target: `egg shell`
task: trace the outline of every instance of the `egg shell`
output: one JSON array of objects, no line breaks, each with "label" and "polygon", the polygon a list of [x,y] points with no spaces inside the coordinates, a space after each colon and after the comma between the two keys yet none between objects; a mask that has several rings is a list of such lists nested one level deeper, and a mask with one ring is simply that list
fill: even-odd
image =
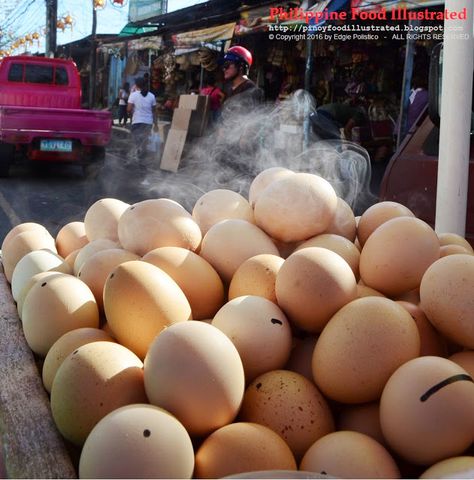
[{"label": "egg shell", "polygon": [[75,250],[74,250],[65,257],[65,261],[68,263],[71,268],[72,272],[74,272],[74,266],[75,260],[81,249],[77,249]]},{"label": "egg shell", "polygon": [[197,250],[201,242],[202,236],[201,230],[190,213],[185,210],[180,204],[170,199],[161,198],[141,201],[127,208],[120,218],[118,225],[118,234],[120,242],[124,249],[134,252],[141,256],[156,248],[167,246],[181,247],[193,251]]},{"label": "egg shell", "polygon": [[159,268],[169,275],[178,285],[185,295],[190,304],[192,313],[192,318],[196,320],[200,320],[213,317],[218,310],[224,303],[225,297],[224,286],[221,279],[216,271],[204,258],[189,250],[179,247],[162,247],[153,250],[144,255],[142,260],[152,264]]},{"label": "egg shell", "polygon": [[4,238],[2,242],[1,247],[2,253],[4,250],[8,243],[10,243],[13,238],[17,235],[26,231],[35,230],[40,231],[43,233],[49,233],[47,229],[42,225],[38,223],[34,222],[25,222],[19,224],[15,226],[10,230],[8,232]]},{"label": "egg shell", "polygon": [[452,233],[438,233],[439,242],[441,246],[456,245],[460,246],[466,249],[469,253],[474,254],[474,250],[472,246],[465,238],[458,234]]},{"label": "egg shell", "polygon": [[258,424],[247,422],[238,422],[220,428],[207,437],[196,452],[196,459],[195,478],[223,478],[227,476],[245,472],[250,472],[274,470],[296,470],[297,466],[291,451],[288,446],[280,436],[270,429]]},{"label": "egg shell", "polygon": [[420,299],[419,288],[417,288],[401,294],[393,298],[393,300],[398,301],[402,301],[410,303],[415,305],[419,305],[420,301]]},{"label": "egg shell", "polygon": [[260,375],[246,389],[239,416],[240,420],[261,424],[270,428],[281,436],[289,446],[298,462],[309,447],[318,439],[334,430],[334,420],[330,409],[325,399],[316,386],[300,374],[284,370],[276,370]]},{"label": "egg shell", "polygon": [[449,357],[449,359],[464,369],[470,375],[474,378],[474,351],[470,350],[463,350],[465,351],[460,351],[453,354]]},{"label": "egg shell", "polygon": [[396,370],[385,385],[380,402],[380,416],[382,430],[388,444],[401,457],[414,464],[428,466],[446,458],[462,454],[472,443],[474,427],[474,384],[471,377],[458,365],[446,359],[432,356],[425,356],[408,361]]},{"label": "egg shell", "polygon": [[362,433],[351,431],[337,431],[329,434],[315,442],[307,451],[300,465],[301,470],[313,472],[324,472],[334,478],[400,478],[400,472],[392,455],[379,443],[369,436]]},{"label": "egg shell", "polygon": [[474,289],[474,256],[461,254],[444,257],[433,263],[423,276],[420,287],[420,305],[429,320],[440,333],[452,341],[470,349],[474,349],[474,298],[472,293]]},{"label": "egg shell", "polygon": [[111,273],[106,281],[104,288],[104,309],[107,320],[118,342],[127,347],[142,359],[146,356],[149,346],[156,336],[165,328],[177,322],[183,322],[189,319],[191,314],[191,307],[183,292],[172,278],[162,270],[148,262],[138,261],[130,261],[118,265]]},{"label": "egg shell", "polygon": [[357,299],[343,307],[333,316],[319,336],[312,358],[313,377],[318,388],[328,397],[342,403],[365,403],[379,399],[386,382],[396,369],[404,363],[418,356],[420,351],[420,339],[417,327],[410,314],[402,307],[392,300],[374,296]]},{"label": "egg shell", "polygon": [[312,335],[303,339],[297,338],[293,338],[293,346],[287,363],[284,369],[292,371],[301,374],[310,381],[314,383],[312,371],[312,357],[315,345],[317,340],[317,336]]},{"label": "egg shell", "polygon": [[255,204],[254,212],[257,225],[272,237],[285,242],[302,241],[325,231],[333,219],[337,206],[337,195],[330,183],[316,175],[305,173],[295,173],[272,183],[263,191]]},{"label": "egg shell", "polygon": [[336,211],[334,216],[324,233],[339,235],[346,238],[353,243],[356,238],[357,232],[357,227],[355,217],[352,209],[342,198],[338,197]]},{"label": "egg shell", "polygon": [[243,364],[247,384],[260,374],[283,367],[289,358],[292,345],[292,335],[289,323],[285,315],[279,307],[269,300],[262,297],[248,295],[235,298],[221,307],[214,317],[212,324],[228,336],[237,349]]},{"label": "egg shell", "polygon": [[72,252],[85,246],[89,241],[86,234],[84,222],[80,221],[74,221],[68,223],[61,228],[56,235],[55,241],[57,250],[60,255],[65,258]]},{"label": "egg shell", "polygon": [[423,275],[430,265],[439,258],[440,250],[437,235],[431,227],[420,219],[405,216],[392,219],[385,222],[373,232],[367,240],[361,252],[359,268],[361,277],[365,284],[389,296],[396,296],[419,287]]},{"label": "egg shell", "polygon": [[111,336],[102,330],[97,328],[89,328],[79,328],[68,332],[61,336],[50,348],[44,360],[42,368],[42,376],[43,384],[47,392],[51,392],[52,384],[57,371],[67,356],[81,346],[96,341],[114,341]]},{"label": "egg shell", "polygon": [[56,373],[51,390],[51,410],[54,421],[61,434],[68,440],[77,445],[82,446],[93,428],[101,419],[114,410],[123,406],[138,403],[147,403],[143,380],[143,365],[140,359],[124,346],[111,342],[98,341],[83,345],[66,357]]},{"label": "egg shell", "polygon": [[215,224],[226,219],[239,219],[247,221],[251,223],[255,223],[253,210],[248,201],[240,194],[231,190],[223,189],[218,189],[209,191],[200,197],[196,202],[192,211],[192,215],[199,226],[203,235]]},{"label": "egg shell", "polygon": [[174,415],[185,427],[192,437],[205,435],[233,421],[239,409],[244,394],[244,372],[241,359],[236,348],[225,334],[215,327],[204,322],[190,321],[172,325],[161,332],[152,343],[144,362],[145,389],[150,403],[165,409]]},{"label": "egg shell", "polygon": [[166,411],[155,406],[143,404],[135,404],[118,408],[101,419],[92,430],[82,448],[79,465],[79,478],[191,478],[194,467],[194,452],[191,440],[185,429],[179,421]]},{"label": "egg shell", "polygon": [[99,328],[99,311],[94,296],[86,284],[72,275],[61,274],[46,278],[40,283],[35,283],[31,288],[24,301],[22,313],[23,328],[26,340],[30,348],[39,356],[45,357],[54,342],[67,332],[82,327]]},{"label": "egg shell", "polygon": [[108,239],[117,242],[119,241],[118,234],[118,222],[123,212],[131,205],[115,198],[102,198],[93,203],[87,210],[84,217],[85,232],[89,241],[100,239]]},{"label": "egg shell", "polygon": [[460,245],[452,244],[447,244],[449,245],[444,245],[440,247],[440,258],[444,257],[445,256],[457,254],[468,254],[472,255],[472,252],[466,248]]},{"label": "egg shell", "polygon": [[357,281],[359,278],[359,269],[360,253],[356,246],[351,241],[344,237],[339,235],[328,233],[324,233],[311,238],[299,245],[294,251],[298,251],[304,248],[315,247],[325,248],[334,252],[341,256],[348,264],[351,268]]},{"label": "egg shell", "polygon": [[250,258],[242,263],[235,272],[229,286],[228,298],[231,300],[237,297],[245,295],[255,295],[263,297],[275,303],[277,303],[275,289],[276,276],[284,261],[284,259],[278,256],[270,254],[261,254]]},{"label": "egg shell", "polygon": [[393,218],[408,216],[411,217],[415,217],[414,213],[409,209],[400,203],[389,201],[382,202],[378,202],[367,209],[360,217],[357,223],[357,238],[361,246],[363,247],[368,238],[380,225]]},{"label": "egg shell", "polygon": [[119,265],[127,261],[140,260],[139,256],[123,249],[115,248],[106,249],[98,251],[86,259],[84,261],[77,274],[77,275],[91,290],[96,300],[99,310],[103,312],[103,292],[106,280],[112,271]]},{"label": "egg shell", "polygon": [[270,167],[260,172],[252,181],[249,188],[249,202],[253,209],[255,206],[256,202],[263,191],[273,182],[284,178],[294,174],[295,172],[286,168],[282,167]]},{"label": "egg shell", "polygon": [[362,284],[358,283],[357,286],[357,298],[361,298],[369,296],[374,296],[385,297],[385,295],[372,288]]},{"label": "egg shell", "polygon": [[110,249],[116,249],[121,247],[118,243],[108,239],[97,239],[90,242],[80,249],[74,260],[74,265],[73,270],[75,275],[77,275],[86,261],[99,251]]},{"label": "egg shell", "polygon": [[454,457],[442,460],[431,466],[421,474],[420,479],[463,478],[472,478],[474,471],[474,456],[464,456]]},{"label": "egg shell", "polygon": [[294,253],[287,258],[278,272],[275,287],[278,304],[287,315],[292,323],[304,330],[311,333],[319,333],[334,314],[343,306],[356,298],[357,292],[356,281],[352,270],[345,260],[337,254],[324,248],[316,247],[308,247]]},{"label": "egg shell", "polygon": [[255,225],[243,220],[235,219],[224,220],[211,227],[204,237],[201,246],[200,255],[210,263],[222,278],[225,283],[229,283],[232,277],[241,264],[250,258],[260,254],[269,254],[279,256],[278,250],[268,235]]}]

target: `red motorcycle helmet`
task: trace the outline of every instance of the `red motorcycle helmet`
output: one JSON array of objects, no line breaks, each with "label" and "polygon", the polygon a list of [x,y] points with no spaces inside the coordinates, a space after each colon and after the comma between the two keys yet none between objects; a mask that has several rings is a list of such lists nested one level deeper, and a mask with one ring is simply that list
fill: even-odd
[{"label": "red motorcycle helmet", "polygon": [[249,69],[252,64],[253,60],[252,55],[249,50],[241,46],[231,46],[227,51],[224,56],[224,61],[229,61],[239,63],[245,63]]}]

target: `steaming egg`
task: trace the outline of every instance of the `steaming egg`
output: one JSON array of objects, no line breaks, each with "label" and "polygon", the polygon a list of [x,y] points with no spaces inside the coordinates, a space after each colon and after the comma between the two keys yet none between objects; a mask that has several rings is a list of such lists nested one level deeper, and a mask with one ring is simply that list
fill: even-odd
[{"label": "steaming egg", "polygon": [[453,245],[457,245],[462,247],[466,249],[469,253],[474,254],[474,250],[470,243],[466,239],[460,235],[453,233],[441,233],[437,235],[441,246]]},{"label": "steaming egg", "polygon": [[255,225],[243,220],[235,219],[224,220],[212,226],[204,237],[201,246],[200,255],[211,264],[225,282],[230,282],[234,274],[241,264],[250,258],[260,254],[269,254],[278,256],[279,252],[269,236]]},{"label": "steaming egg", "polygon": [[415,217],[414,213],[402,204],[390,201],[385,201],[374,204],[370,207],[361,215],[357,225],[357,237],[362,248],[369,237],[380,225],[393,218],[408,216],[411,217]]},{"label": "steaming egg", "polygon": [[217,328],[204,322],[190,321],[173,324],[162,331],[154,340],[150,347],[144,363],[145,388],[150,403],[165,409],[174,415],[185,427],[191,436],[205,435],[233,421],[238,412],[244,392],[244,372],[241,359],[236,348],[228,337]]},{"label": "steaming egg", "polygon": [[84,225],[87,236],[90,241],[106,238],[118,243],[118,222],[121,216],[130,205],[120,200],[113,198],[102,198],[91,205],[87,210],[84,219]]},{"label": "steaming egg", "polygon": [[295,338],[293,340],[293,347],[291,351],[290,356],[284,370],[289,370],[302,375],[313,383],[314,383],[311,364],[314,348],[317,340],[317,336],[309,336],[303,339]]},{"label": "steaming egg", "polygon": [[353,243],[356,238],[357,228],[354,214],[350,206],[342,198],[338,197],[337,200],[337,205],[335,214],[332,220],[326,229],[324,233],[339,235],[346,238]]},{"label": "steaming egg", "polygon": [[396,296],[419,287],[422,277],[429,266],[439,258],[439,243],[437,235],[431,227],[421,220],[414,217],[405,216],[394,218],[385,222],[372,233],[365,243],[360,256],[360,275],[365,284],[389,296]]},{"label": "steaming egg", "polygon": [[125,347],[116,343],[110,342],[97,341],[83,345],[66,357],[56,373],[51,390],[51,412],[57,428],[64,437],[76,445],[82,446],[93,428],[104,416],[120,407],[131,404],[140,403],[147,403],[143,380],[143,365],[139,358]]},{"label": "steaming egg", "polygon": [[243,421],[253,422],[269,427],[286,441],[298,461],[314,441],[334,430],[334,420],[326,400],[314,384],[301,375],[294,372],[282,370],[273,370],[257,377],[246,389],[239,417]]},{"label": "steaming egg", "polygon": [[420,287],[420,305],[429,320],[440,333],[454,342],[470,349],[474,349],[474,311],[473,306],[474,276],[474,257],[470,255],[449,255],[438,260],[429,267],[423,277]]},{"label": "steaming egg", "polygon": [[230,300],[240,296],[249,295],[254,295],[263,297],[275,303],[277,303],[275,289],[276,276],[284,261],[281,257],[270,254],[261,254],[250,258],[242,263],[235,272],[230,283],[229,288],[228,296]]},{"label": "steaming egg", "polygon": [[429,467],[419,478],[421,479],[450,478],[472,478],[474,471],[474,456],[459,456],[442,460]]},{"label": "steaming egg", "polygon": [[142,404],[124,406],[110,413],[97,423],[86,440],[82,449],[79,464],[79,478],[191,478],[194,467],[194,451],[190,437],[179,421],[166,411],[154,406]]},{"label": "steaming egg", "polygon": [[472,443],[474,427],[474,384],[471,377],[460,366],[444,358],[429,356],[425,356],[408,361],[396,370],[385,385],[380,402],[380,415],[382,431],[391,449],[407,461],[417,465],[430,465],[449,457],[462,454]]},{"label": "steaming egg", "polygon": [[43,272],[50,271],[56,271],[64,273],[72,273],[70,266],[66,263],[62,257],[48,250],[37,250],[29,253],[22,257],[13,271],[11,285],[13,298],[17,302],[23,288],[33,275]]},{"label": "steaming egg", "polygon": [[177,322],[183,322],[189,319],[191,314],[191,307],[183,292],[172,278],[161,269],[147,262],[141,261],[131,261],[119,264],[111,273],[107,279],[104,288],[104,309],[107,320],[117,340],[141,358],[145,358],[149,347],[154,338],[165,328]]},{"label": "steaming egg", "polygon": [[365,434],[352,431],[338,431],[327,435],[317,441],[309,448],[300,464],[300,470],[312,472],[324,472],[334,478],[400,478],[400,472],[392,455],[377,441]]},{"label": "steaming egg", "polygon": [[248,295],[236,298],[225,304],[215,315],[212,324],[228,336],[237,349],[243,364],[246,381],[250,381],[260,374],[283,367],[289,358],[292,344],[291,328],[286,317],[279,307],[269,300],[261,297]]},{"label": "steaming egg", "polygon": [[220,428],[207,437],[196,452],[196,459],[195,478],[224,478],[238,473],[273,470],[296,470],[297,466],[291,451],[288,446],[280,436],[267,427],[253,423],[239,422]]},{"label": "steaming egg", "polygon": [[81,346],[96,341],[114,341],[111,336],[101,329],[95,328],[89,328],[80,328],[67,332],[56,340],[49,350],[44,360],[42,368],[42,378],[45,389],[50,393],[53,381],[57,371],[67,356]]},{"label": "steaming egg", "polygon": [[199,226],[203,235],[205,235],[210,227],[222,220],[229,219],[239,219],[247,221],[255,224],[253,210],[248,201],[240,194],[230,190],[224,189],[218,189],[209,191],[200,197],[196,202],[192,211],[192,215]]},{"label": "steaming egg", "polygon": [[404,363],[418,356],[420,351],[420,340],[418,330],[409,313],[394,301],[380,297],[366,297],[355,300],[341,308],[330,320],[318,338],[312,358],[312,366],[315,383],[327,397],[342,403],[361,403],[374,401],[379,398],[386,382],[395,370]]},{"label": "steaming egg", "polygon": [[333,219],[337,208],[337,195],[330,183],[316,175],[305,173],[295,173],[272,183],[262,192],[255,204],[255,218],[257,225],[272,237],[285,242],[302,241],[325,231]]},{"label": "steaming egg", "polygon": [[294,251],[298,251],[304,248],[313,247],[319,247],[328,249],[341,256],[346,261],[353,271],[356,281],[359,277],[359,269],[360,253],[356,246],[348,239],[342,236],[334,234],[325,233],[318,235],[307,240],[298,246]]},{"label": "steaming egg", "polygon": [[192,313],[192,318],[196,320],[200,320],[213,317],[218,310],[224,303],[224,286],[218,274],[214,269],[204,258],[189,250],[178,247],[162,247],[148,252],[141,260],[148,262],[160,268],[172,278],[182,290],[190,304]]},{"label": "steaming egg", "polygon": [[471,251],[470,251],[466,248],[460,245],[453,244],[450,244],[446,245],[442,245],[440,248],[440,258],[441,258],[445,256],[456,254],[468,254],[472,255]]},{"label": "steaming egg", "polygon": [[106,280],[112,271],[119,265],[127,261],[139,260],[139,256],[131,252],[117,248],[105,249],[92,254],[89,258],[85,259],[77,275],[91,290],[96,300],[99,310],[103,312],[103,292]]},{"label": "steaming egg", "polygon": [[145,200],[134,204],[125,210],[118,223],[118,235],[123,248],[142,256],[153,249],[166,246],[173,246],[185,248],[194,251],[199,247],[202,238],[202,234],[198,225],[190,214],[178,203],[169,199],[162,198]]},{"label": "steaming egg", "polygon": [[286,168],[282,167],[271,167],[264,170],[257,175],[253,180],[250,185],[249,190],[249,202],[253,209],[257,201],[263,190],[264,190],[273,182],[284,178],[294,174],[295,172]]},{"label": "steaming egg", "polygon": [[275,286],[278,304],[288,316],[291,322],[306,331],[313,333],[317,333],[321,331],[332,316],[343,306],[356,298],[357,290],[355,277],[350,267],[344,259],[335,253],[324,248],[310,247],[295,252],[286,259],[278,272]]},{"label": "steaming egg", "polygon": [[76,221],[65,224],[59,231],[56,236],[56,247],[59,254],[64,258],[65,258],[73,251],[81,248],[89,242],[85,229],[84,222]]},{"label": "steaming egg", "polygon": [[98,239],[90,242],[80,249],[74,261],[74,274],[77,275],[86,261],[99,251],[110,249],[116,249],[121,247],[118,243],[108,239]]},{"label": "steaming egg", "polygon": [[449,357],[449,359],[460,366],[465,370],[466,370],[469,375],[474,378],[474,351],[470,350],[466,350],[464,351],[460,351],[455,353]]},{"label": "steaming egg", "polygon": [[27,343],[36,354],[45,357],[54,342],[67,332],[82,327],[99,328],[99,311],[93,294],[84,282],[71,275],[59,274],[47,278],[41,283],[36,283],[32,286],[25,299],[22,310],[23,329]]}]

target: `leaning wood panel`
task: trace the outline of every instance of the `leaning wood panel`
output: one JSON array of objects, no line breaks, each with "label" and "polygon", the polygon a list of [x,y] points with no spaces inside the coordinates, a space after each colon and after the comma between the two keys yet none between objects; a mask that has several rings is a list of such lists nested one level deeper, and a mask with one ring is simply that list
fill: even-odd
[{"label": "leaning wood panel", "polygon": [[[0,434],[0,476],[5,475],[9,478],[77,478],[77,476],[64,442],[55,425],[51,415],[49,399],[42,383],[33,355],[26,342],[13,298],[0,261]],[[1,472],[2,462],[5,472]]]}]

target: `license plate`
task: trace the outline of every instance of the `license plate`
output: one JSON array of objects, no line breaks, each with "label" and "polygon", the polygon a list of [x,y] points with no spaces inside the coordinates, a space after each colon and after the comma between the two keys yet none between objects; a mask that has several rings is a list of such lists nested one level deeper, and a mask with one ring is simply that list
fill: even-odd
[{"label": "license plate", "polygon": [[45,140],[41,140],[40,147],[40,151],[61,152],[72,152],[72,141],[70,140],[43,139]]}]

